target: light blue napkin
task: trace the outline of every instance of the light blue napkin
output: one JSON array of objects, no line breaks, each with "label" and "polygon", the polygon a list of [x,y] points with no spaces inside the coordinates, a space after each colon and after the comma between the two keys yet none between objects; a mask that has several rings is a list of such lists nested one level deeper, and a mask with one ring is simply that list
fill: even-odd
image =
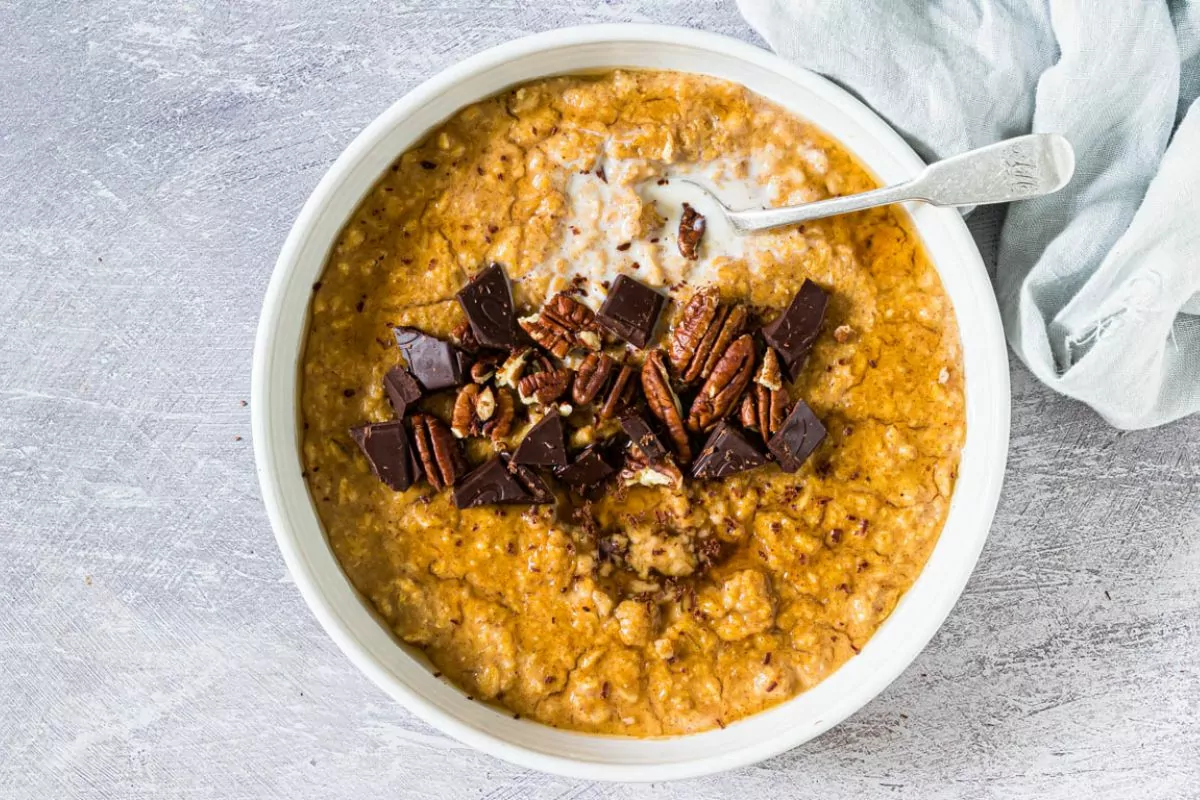
[{"label": "light blue napkin", "polygon": [[1077,169],[1071,185],[1052,197],[1013,204],[1005,215],[981,209],[969,221],[986,257],[995,261],[994,282],[1010,346],[1035,375],[1054,390],[1087,403],[1113,425],[1131,430],[1159,425],[1200,410],[1200,112],[1192,105],[1200,91],[1200,3],[1151,0],[892,0],[873,4],[822,0],[738,0],[742,13],[778,53],[841,84],[865,100],[930,160],[1030,131],[1064,133],[1076,147]]}]

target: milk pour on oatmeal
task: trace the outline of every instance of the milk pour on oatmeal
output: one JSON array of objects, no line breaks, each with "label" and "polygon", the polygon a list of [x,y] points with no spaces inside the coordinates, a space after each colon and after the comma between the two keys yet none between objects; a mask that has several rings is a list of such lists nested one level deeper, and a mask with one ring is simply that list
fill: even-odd
[{"label": "milk pour on oatmeal", "polygon": [[961,348],[950,302],[902,210],[876,209],[741,238],[670,184],[681,177],[705,181],[732,206],[791,204],[874,188],[874,181],[839,144],[796,116],[732,83],[674,72],[615,72],[539,80],[466,108],[397,160],[350,217],[314,290],[302,388],[303,452],[308,485],[332,547],[348,576],[401,640],[422,649],[436,670],[475,700],[555,727],[633,736],[675,735],[724,726],[812,688],[860,650],[919,574],[940,533],[953,489],[965,425]]}]

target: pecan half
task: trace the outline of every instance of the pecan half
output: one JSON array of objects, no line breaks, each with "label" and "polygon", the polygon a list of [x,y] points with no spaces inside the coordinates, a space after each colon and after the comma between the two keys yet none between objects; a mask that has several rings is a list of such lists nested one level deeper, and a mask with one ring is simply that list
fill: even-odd
[{"label": "pecan half", "polygon": [[538,344],[560,359],[565,357],[572,349],[598,350],[601,345],[601,335],[592,310],[564,292],[560,292],[550,299],[537,315],[521,318],[518,323]]},{"label": "pecan half", "polygon": [[459,444],[450,429],[439,418],[426,414],[418,414],[410,418],[417,450],[424,468],[426,477],[434,488],[438,490],[454,484],[466,471],[467,465]]},{"label": "pecan half", "polygon": [[480,355],[471,367],[470,374],[472,381],[479,384],[485,383],[495,375],[504,358],[503,354],[497,353],[486,353]]},{"label": "pecan half", "polygon": [[455,437],[461,439],[471,435],[478,435],[482,432],[484,424],[493,418],[497,404],[495,391],[491,386],[483,387],[478,384],[468,384],[462,388],[456,398],[451,417],[450,428]]},{"label": "pecan half", "polygon": [[787,388],[771,389],[756,382],[743,398],[738,417],[743,427],[760,432],[764,441],[779,431],[789,411],[790,400]]},{"label": "pecan half", "polygon": [[520,379],[518,386],[518,394],[522,402],[528,405],[535,403],[546,405],[553,403],[565,394],[570,386],[571,378],[570,369],[563,368],[545,370],[526,375]]},{"label": "pecan half", "polygon": [[692,361],[681,376],[684,381],[690,383],[700,379],[707,379],[734,340],[741,335],[746,326],[749,314],[745,306],[739,305],[730,308],[721,305],[709,330],[698,344]]},{"label": "pecan half", "polygon": [[743,304],[731,307],[721,304],[716,289],[709,287],[694,295],[685,308],[682,317],[672,332],[668,353],[675,372],[685,384],[708,378],[733,341],[745,331],[749,318],[749,311]]},{"label": "pecan half", "polygon": [[675,446],[679,460],[684,463],[691,461],[691,452],[687,431],[685,427],[679,399],[670,385],[667,369],[662,351],[656,350],[649,354],[641,369],[641,382],[648,406],[653,414],[664,423]]},{"label": "pecan half", "polygon": [[671,365],[677,374],[682,375],[694,357],[698,345],[713,323],[720,305],[717,291],[710,286],[694,294],[684,309],[680,320],[673,329],[667,351]]},{"label": "pecan half", "polygon": [[697,212],[688,204],[684,203],[678,231],[678,244],[680,252],[684,257],[690,260],[696,260],[698,256],[699,245],[706,228],[706,222],[705,217]]},{"label": "pecan half", "polygon": [[612,383],[598,413],[599,420],[606,420],[613,419],[627,408],[632,405],[636,394],[637,383],[634,379],[638,371],[631,365],[627,364],[622,366]]},{"label": "pecan half", "polygon": [[732,411],[753,376],[755,355],[753,339],[748,335],[743,335],[731,344],[719,360],[694,401],[687,422],[689,430],[698,432],[708,430]]},{"label": "pecan half", "polygon": [[589,353],[583,360],[579,366],[574,377],[572,388],[572,399],[577,406],[592,402],[600,393],[609,379],[617,368],[617,363],[612,357],[606,354]]}]

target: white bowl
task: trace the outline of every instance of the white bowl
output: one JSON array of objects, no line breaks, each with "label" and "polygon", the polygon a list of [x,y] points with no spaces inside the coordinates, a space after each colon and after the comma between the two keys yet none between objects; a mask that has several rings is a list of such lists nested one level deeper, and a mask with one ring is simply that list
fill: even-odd
[{"label": "white bowl", "polygon": [[467,698],[462,692],[434,677],[420,652],[397,642],[346,578],[332,552],[302,477],[298,419],[299,370],[312,286],[337,235],[358,203],[395,157],[460,108],[516,84],[562,73],[632,67],[701,73],[736,82],[816,123],[857,155],[885,183],[908,179],[924,165],[910,147],[872,111],[830,82],[744,42],[688,29],[650,25],[598,25],[551,31],[497,46],[443,71],[395,103],[366,128],[335,162],[304,206],[282,249],[266,294],[254,352],[252,396],[253,439],[263,498],[284,559],[302,594],[322,625],[352,662],[413,713],[453,737],[493,755],[527,767],[579,778],[611,780],[662,780],[702,775],[760,761],[815,737],[863,707],[905,669],[934,634],[961,594],[985,541],[1001,487],[1009,432],[1009,391],[1007,355],[997,307],[981,258],[957,212],[916,205],[910,213],[953,303],[960,326],[966,377],[967,436],[948,520],[923,573],[862,651],[817,687],[785,703],[721,729],[687,736],[645,740],[574,733],[519,719]]}]

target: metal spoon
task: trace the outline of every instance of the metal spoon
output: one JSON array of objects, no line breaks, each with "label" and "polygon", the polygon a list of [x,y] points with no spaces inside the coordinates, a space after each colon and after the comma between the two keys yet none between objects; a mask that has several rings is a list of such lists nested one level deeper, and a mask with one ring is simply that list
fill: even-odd
[{"label": "metal spoon", "polygon": [[1033,198],[1056,192],[1067,184],[1073,175],[1075,163],[1073,148],[1066,138],[1057,134],[1034,134],[1012,138],[932,163],[909,181],[871,191],[794,206],[767,209],[733,210],[724,205],[708,188],[692,181],[683,180],[704,192],[723,213],[735,231],[744,234],[904,201],[918,200],[937,206],[970,206],[1000,203]]}]

